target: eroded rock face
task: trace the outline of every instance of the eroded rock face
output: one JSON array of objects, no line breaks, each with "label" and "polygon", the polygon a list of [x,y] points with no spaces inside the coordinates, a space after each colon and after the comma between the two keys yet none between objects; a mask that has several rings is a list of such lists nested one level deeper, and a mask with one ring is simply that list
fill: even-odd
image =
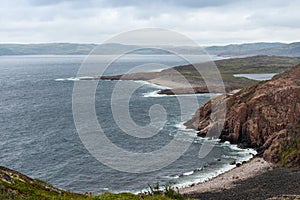
[{"label": "eroded rock face", "polygon": [[[226,117],[220,138],[224,141],[229,141],[232,143],[238,144],[243,147],[249,147],[258,149],[263,151],[271,146],[265,145],[267,141],[271,143],[277,140],[276,134],[290,126],[296,125],[300,117],[300,64],[288,71],[277,75],[271,80],[258,83],[242,90],[235,94],[218,97],[226,101]],[[199,130],[199,135],[204,136],[207,132],[207,128],[212,122],[210,118],[211,110],[211,100],[198,109],[192,119],[186,123],[187,126]]]},{"label": "eroded rock face", "polygon": [[263,156],[265,160],[275,163],[277,163],[282,166],[293,167],[299,167],[300,165],[300,119],[297,124],[291,127],[289,126],[285,129],[284,129],[279,132],[273,134],[266,142],[263,147],[265,149]]}]

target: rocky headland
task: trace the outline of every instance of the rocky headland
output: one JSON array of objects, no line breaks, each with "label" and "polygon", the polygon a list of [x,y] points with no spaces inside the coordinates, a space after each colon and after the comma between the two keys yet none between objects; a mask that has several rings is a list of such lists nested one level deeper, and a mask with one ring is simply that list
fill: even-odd
[{"label": "rocky headland", "polygon": [[221,133],[220,137],[221,141],[229,141],[244,148],[253,148],[257,150],[259,154],[266,160],[283,166],[300,167],[300,77],[300,64],[289,70],[273,77],[272,80],[260,82],[245,88],[234,94],[230,94],[222,95],[211,100],[199,108],[191,120],[186,122],[186,126],[199,130],[198,135],[205,137],[209,127],[213,128],[217,124],[210,119],[212,101],[219,102],[226,102],[226,116],[224,125],[221,129]]}]

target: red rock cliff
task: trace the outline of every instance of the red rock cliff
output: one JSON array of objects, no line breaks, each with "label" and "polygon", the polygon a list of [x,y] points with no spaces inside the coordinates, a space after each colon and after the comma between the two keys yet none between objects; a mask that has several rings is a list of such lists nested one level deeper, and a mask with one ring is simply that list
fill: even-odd
[{"label": "red rock cliff", "polygon": [[[274,149],[281,148],[279,144],[275,148],[274,144],[281,138],[289,138],[286,134],[286,132],[291,132],[291,128],[297,124],[300,117],[300,65],[297,65],[290,70],[277,75],[271,80],[258,83],[244,89],[235,94],[217,97],[220,100],[226,100],[227,107],[226,117],[220,138],[223,141],[229,141],[232,143],[238,144],[242,147],[249,147],[258,149],[261,153],[265,152],[264,155],[265,159],[276,162],[281,159],[273,159],[275,153]],[[198,135],[205,136],[207,129],[206,129],[211,123],[210,117],[211,109],[211,101],[206,103],[206,104],[199,108],[191,120],[186,123],[187,127],[192,127],[200,131]],[[297,144],[295,148],[300,149],[300,142],[296,141]],[[297,134],[291,138],[297,138]],[[299,157],[300,150],[296,154]],[[282,144],[288,141],[281,141]],[[269,150],[272,146],[273,151]]]}]

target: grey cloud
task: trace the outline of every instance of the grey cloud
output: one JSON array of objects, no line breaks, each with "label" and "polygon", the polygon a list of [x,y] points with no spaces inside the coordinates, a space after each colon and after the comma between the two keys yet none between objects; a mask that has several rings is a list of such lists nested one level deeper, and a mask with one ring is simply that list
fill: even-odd
[{"label": "grey cloud", "polygon": [[256,41],[286,41],[296,40],[300,34],[299,14],[300,1],[270,0],[250,0],[246,1],[234,0],[154,0],[150,1],[136,0],[18,0],[11,0],[2,2],[0,9],[0,42],[53,42],[57,41],[74,42],[100,42],[120,32],[126,31],[139,28],[152,27],[156,27],[170,29],[183,33],[204,44],[229,43],[236,43]]},{"label": "grey cloud", "polygon": [[158,7],[163,6],[182,7],[199,8],[212,7],[216,7],[233,4],[234,3],[239,2],[239,0],[153,0],[149,1],[137,0],[84,0],[86,1],[78,0],[29,0],[29,3],[34,6],[38,6],[53,5],[64,3],[68,3],[77,5],[81,5],[85,7],[88,6],[93,6],[98,5],[96,6],[111,7],[122,7],[126,6],[137,7],[146,7],[150,6],[155,5]]},{"label": "grey cloud", "polygon": [[[80,3],[84,2],[80,0],[28,0],[29,4],[33,6],[41,6],[54,5],[67,2],[68,3],[75,3],[82,2]],[[85,0],[87,1],[83,1],[85,2],[89,2],[89,0]]]},{"label": "grey cloud", "polygon": [[149,5],[157,5],[158,7],[162,5],[169,5],[181,7],[185,7],[200,8],[213,6],[211,7],[216,7],[229,4],[236,2],[238,2],[238,0],[189,0],[154,0],[150,1],[132,0],[123,1],[117,0],[113,0],[109,1],[105,1],[104,3],[105,5],[118,6],[142,6],[146,7]]}]

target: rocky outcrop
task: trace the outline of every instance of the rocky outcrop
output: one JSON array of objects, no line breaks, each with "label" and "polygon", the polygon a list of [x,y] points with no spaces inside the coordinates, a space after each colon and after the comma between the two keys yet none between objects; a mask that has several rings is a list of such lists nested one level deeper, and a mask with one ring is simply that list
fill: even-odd
[{"label": "rocky outcrop", "polygon": [[282,166],[293,167],[299,167],[300,165],[300,119],[297,124],[291,127],[290,126],[278,132],[273,134],[266,142],[263,147],[265,149],[263,156],[265,160],[275,163],[277,163]]},{"label": "rocky outcrop", "polygon": [[[224,125],[221,129],[221,134],[220,139],[223,141],[229,141],[232,143],[238,144],[242,147],[248,147],[257,149],[261,155],[264,153],[264,158],[273,162],[280,162],[282,159],[278,157],[279,152],[275,149],[288,149],[291,145],[291,141],[295,139],[293,148],[300,148],[299,138],[293,128],[298,123],[300,116],[300,64],[290,70],[277,75],[273,79],[269,81],[260,82],[244,89],[233,95],[225,95],[216,97],[226,102],[226,117]],[[199,130],[199,135],[205,136],[207,132],[207,127],[212,126],[212,121],[210,117],[211,111],[211,100],[198,109],[192,119],[186,123],[187,126]],[[290,162],[299,162],[295,164],[300,166],[299,159],[299,152],[298,150],[295,160]]]}]

